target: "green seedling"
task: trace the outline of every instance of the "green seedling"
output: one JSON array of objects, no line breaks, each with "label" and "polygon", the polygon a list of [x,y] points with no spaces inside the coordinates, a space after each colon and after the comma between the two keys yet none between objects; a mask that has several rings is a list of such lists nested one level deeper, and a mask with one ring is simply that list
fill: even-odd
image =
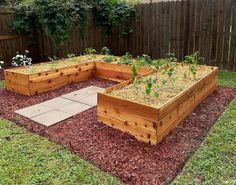
[{"label": "green seedling", "polygon": [[103,56],[103,60],[107,63],[110,63],[114,61],[115,59],[115,57],[113,56],[105,56],[104,58]]},{"label": "green seedling", "polygon": [[[146,80],[147,85],[146,83],[146,88],[145,89],[146,95],[151,95],[153,86],[156,86],[154,87],[158,88],[157,79],[157,78],[152,76],[150,77]],[[154,92],[153,93],[155,97],[159,97],[159,93],[156,91]]]},{"label": "green seedling", "polygon": [[108,47],[104,47],[102,48],[100,53],[103,55],[110,55],[110,51]]},{"label": "green seedling", "polygon": [[67,54],[67,58],[74,58],[76,55],[72,53],[73,54]]},{"label": "green seedling", "polygon": [[196,79],[197,69],[197,65],[198,63],[202,63],[204,62],[204,58],[202,57],[200,57],[200,53],[198,52],[196,52],[191,55],[185,57],[183,62],[182,65],[185,64],[189,66],[189,70],[188,75],[186,74],[184,74],[184,78],[187,78],[191,73],[194,78],[195,79]]},{"label": "green seedling", "polygon": [[152,61],[151,57],[145,54],[141,55],[143,56],[138,56],[137,59],[137,63],[138,63],[144,66],[146,65],[150,65],[152,62]]},{"label": "green seedling", "polygon": [[133,63],[131,67],[132,75],[132,81],[135,82],[137,81],[138,73],[138,72],[141,68],[141,66],[135,63]]},{"label": "green seedling", "polygon": [[123,55],[118,63],[119,64],[131,65],[133,63],[132,59],[132,55],[131,54],[127,52],[124,56]]},{"label": "green seedling", "polygon": [[85,54],[88,55],[90,55],[92,59],[96,58],[96,54],[95,56],[96,52],[96,50],[92,48],[86,48],[85,50]]}]

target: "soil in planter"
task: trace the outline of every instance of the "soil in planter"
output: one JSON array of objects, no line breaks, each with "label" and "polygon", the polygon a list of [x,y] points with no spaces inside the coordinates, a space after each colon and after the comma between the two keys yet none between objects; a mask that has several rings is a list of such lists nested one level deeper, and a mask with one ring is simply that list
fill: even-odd
[{"label": "soil in planter", "polygon": [[128,184],[143,184],[156,185],[171,181],[181,170],[184,164],[190,156],[200,145],[204,137],[232,99],[236,96],[236,90],[228,88],[219,88],[211,95],[207,98],[176,128],[160,143],[156,146],[152,146],[142,142],[138,141],[133,137],[118,130],[109,127],[98,122],[96,118],[96,108],[91,109],[53,126],[48,128],[37,124],[19,116],[14,113],[15,110],[41,102],[58,96],[79,89],[92,85],[96,85],[102,87],[108,87],[114,85],[114,82],[103,80],[96,78],[92,78],[91,80],[66,86],[54,91],[32,97],[22,96],[0,88],[0,117],[8,119],[26,128],[30,131],[48,138],[52,141],[67,147],[74,153],[79,155],[83,158],[105,171],[120,178],[124,182]]},{"label": "soil in planter", "polygon": [[[100,61],[103,61],[104,57],[108,57],[109,56],[101,55],[85,55],[77,57],[76,57],[58,60],[57,60],[50,62],[35,64],[31,66],[22,67],[18,68],[13,68],[8,70],[10,71],[22,74],[27,74],[27,75],[31,74],[35,74],[40,72],[44,72],[53,70],[60,69],[77,65],[85,63]],[[110,62],[113,63],[117,63],[119,58],[120,57],[114,57],[113,61],[114,60],[116,59],[116,62]]]},{"label": "soil in planter", "polygon": [[[193,85],[198,81],[204,77],[211,73],[214,68],[206,66],[197,66],[197,73],[195,79],[189,71],[189,67],[185,65],[178,65],[175,72],[172,77],[174,81],[171,81],[167,73],[163,74],[165,70],[161,70],[149,76],[141,78],[136,82],[117,90],[115,90],[108,94],[113,96],[118,97],[135,102],[147,105],[158,108],[169,100]],[[150,95],[146,94],[147,81],[150,77],[157,79],[157,83],[153,84]],[[158,93],[158,97],[154,94],[157,92]]]}]

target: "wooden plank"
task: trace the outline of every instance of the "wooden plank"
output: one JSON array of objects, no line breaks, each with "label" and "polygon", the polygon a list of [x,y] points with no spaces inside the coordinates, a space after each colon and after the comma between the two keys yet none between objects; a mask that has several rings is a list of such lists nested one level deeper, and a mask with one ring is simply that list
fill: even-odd
[{"label": "wooden plank", "polygon": [[60,76],[56,78],[50,79],[45,80],[36,82],[30,82],[29,86],[30,86],[31,91],[45,90],[45,91],[49,88],[55,87],[55,89],[74,82],[78,82],[88,80],[88,78],[92,76],[93,72],[93,70],[86,70],[88,71],[83,71],[77,74],[72,74],[64,76]]},{"label": "wooden plank", "polygon": [[133,116],[141,118],[143,118],[143,120],[154,122],[158,119],[158,112],[156,109],[149,106],[144,105],[133,102],[116,97],[103,93],[98,93],[98,110],[100,106],[106,109],[112,110],[113,109],[118,113],[123,110],[124,111],[128,113],[134,115],[130,118],[132,119]]}]

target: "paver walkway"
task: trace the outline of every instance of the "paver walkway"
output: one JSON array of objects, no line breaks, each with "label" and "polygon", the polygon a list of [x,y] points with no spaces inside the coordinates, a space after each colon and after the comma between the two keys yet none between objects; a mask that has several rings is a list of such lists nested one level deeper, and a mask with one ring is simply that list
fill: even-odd
[{"label": "paver walkway", "polygon": [[18,114],[45,126],[51,126],[55,124],[71,117],[75,115],[91,108],[97,105],[97,93],[100,92],[104,91],[104,88],[102,88],[94,86],[91,86],[86,88],[66,94],[56,98],[28,107],[15,111]]}]

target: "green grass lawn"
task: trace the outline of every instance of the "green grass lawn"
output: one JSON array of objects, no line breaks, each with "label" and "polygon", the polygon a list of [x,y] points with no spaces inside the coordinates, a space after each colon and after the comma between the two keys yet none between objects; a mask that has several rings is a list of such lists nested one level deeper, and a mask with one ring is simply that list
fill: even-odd
[{"label": "green grass lawn", "polygon": [[232,87],[236,88],[236,72],[219,72],[218,79],[218,84],[224,86],[228,87]]},{"label": "green grass lawn", "polygon": [[41,184],[44,185],[53,184],[57,185],[82,184],[92,184],[96,185],[100,184],[104,185],[121,184],[118,180],[101,171],[87,162],[79,158],[79,156],[71,154],[71,152],[66,149],[64,149],[60,146],[48,141],[48,140],[39,136],[26,132],[21,128],[10,122],[5,120],[0,120],[0,185],[21,184],[37,185]]},{"label": "green grass lawn", "polygon": [[[173,185],[192,184],[207,184],[211,185],[216,184],[223,184],[236,185],[236,121],[236,98],[230,105],[210,131],[207,137],[200,147],[188,162],[181,173],[172,183]],[[232,73],[220,72],[218,82],[221,85],[231,87],[236,87],[236,73]]]},{"label": "green grass lawn", "polygon": [[3,88],[4,86],[4,81],[1,81],[0,79],[0,88]]}]

